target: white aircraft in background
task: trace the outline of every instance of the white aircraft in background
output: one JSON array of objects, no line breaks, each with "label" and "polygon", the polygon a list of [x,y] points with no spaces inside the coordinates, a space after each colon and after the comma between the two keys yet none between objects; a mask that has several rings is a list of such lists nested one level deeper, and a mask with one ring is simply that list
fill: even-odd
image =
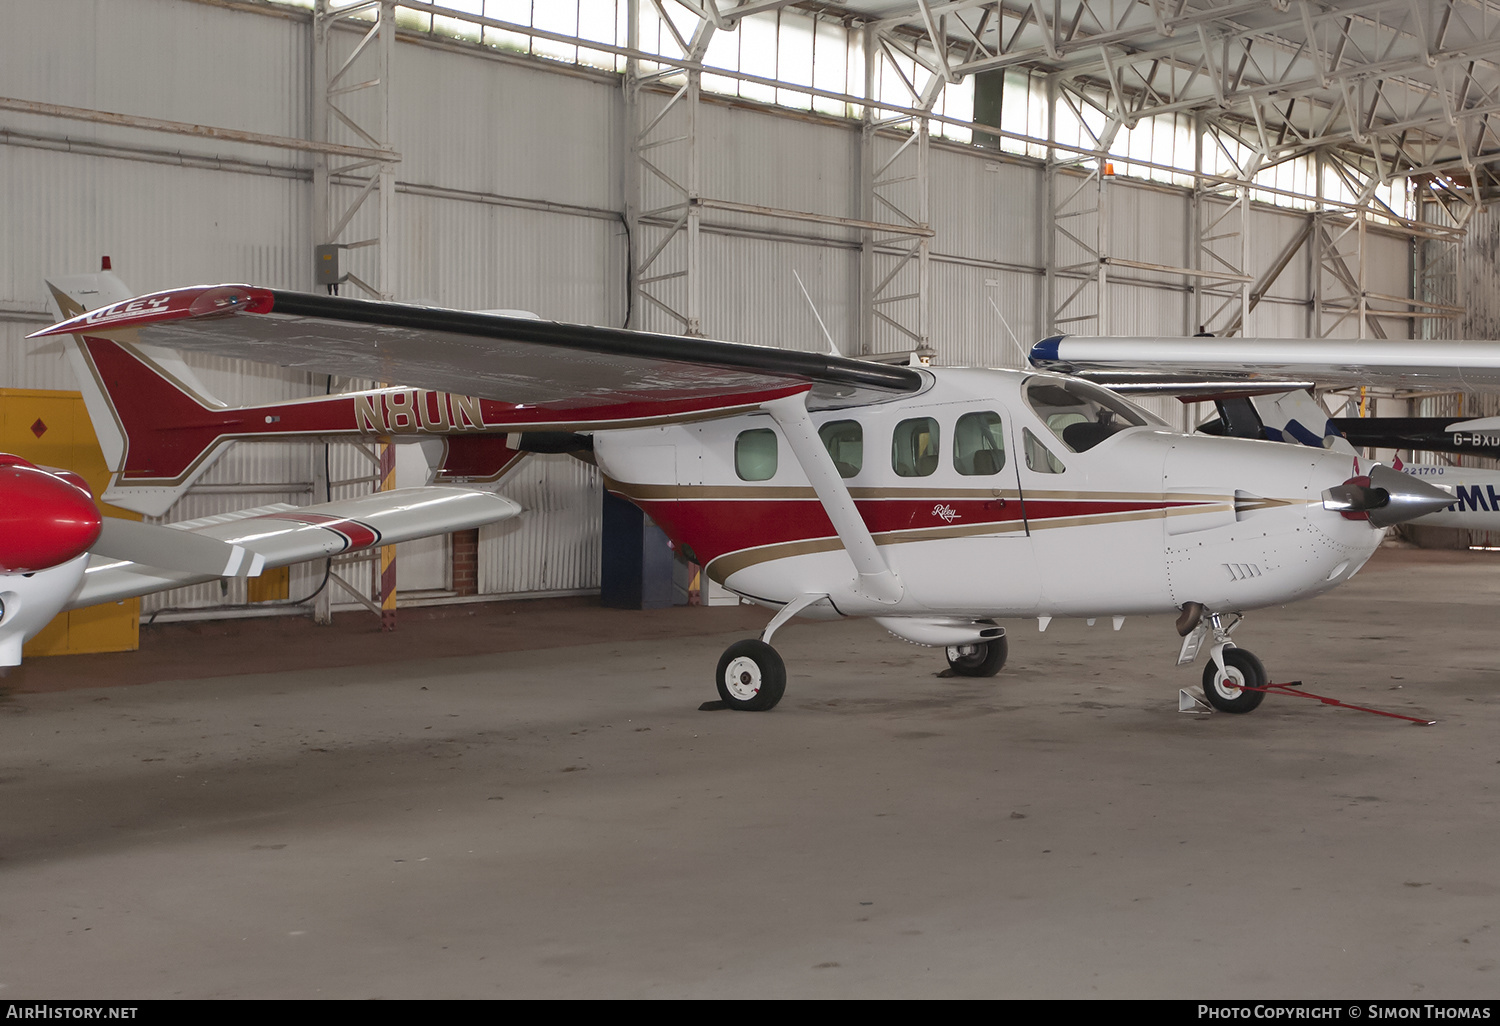
[{"label": "white aircraft in background", "polygon": [[[769,642],[792,617],[868,616],[899,638],[945,649],[950,667],[966,675],[992,676],[1006,660],[1007,640],[998,618],[1111,617],[1117,629],[1127,615],[1177,612],[1184,662],[1210,639],[1204,691],[1216,708],[1245,713],[1260,703],[1268,680],[1259,660],[1230,640],[1243,611],[1322,593],[1353,576],[1375,550],[1387,526],[1451,504],[1451,494],[1381,466],[1363,475],[1345,454],[1177,432],[1109,390],[1061,374],[889,367],[834,356],[537,320],[229,285],[180,289],[109,304],[34,335],[77,335],[88,353],[109,351],[95,340],[204,352],[399,383],[401,428],[418,434],[585,434],[609,490],[639,505],[713,580],[777,611],[761,637],[729,646],[714,676],[720,698],[733,709],[769,710],[785,692],[785,666]],[[186,424],[183,468],[252,413],[210,410],[218,425]]]}]

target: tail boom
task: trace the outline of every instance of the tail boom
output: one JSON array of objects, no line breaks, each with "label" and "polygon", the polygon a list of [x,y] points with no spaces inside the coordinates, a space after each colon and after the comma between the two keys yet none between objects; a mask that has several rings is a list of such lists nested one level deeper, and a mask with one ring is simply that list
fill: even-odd
[{"label": "tail boom", "polygon": [[469,396],[402,387],[384,388],[237,407],[226,406],[130,342],[80,333],[75,338],[85,396],[102,442],[110,434],[115,444],[104,446],[114,474],[103,498],[120,506],[159,516],[235,441],[304,439],[444,437],[448,442],[437,481],[495,481],[524,454],[506,445],[506,424],[498,423],[501,404]]}]

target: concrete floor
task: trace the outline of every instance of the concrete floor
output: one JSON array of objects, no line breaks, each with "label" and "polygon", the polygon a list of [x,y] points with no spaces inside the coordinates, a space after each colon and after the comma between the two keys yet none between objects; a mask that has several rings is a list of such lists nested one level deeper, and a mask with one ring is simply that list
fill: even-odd
[{"label": "concrete floor", "polygon": [[[1176,694],[1200,673],[1173,668],[1177,640],[1167,618],[1130,620],[1120,634],[1074,622],[1012,624],[1011,663],[997,680],[941,679],[942,655],[897,641],[866,622],[794,625],[777,637],[791,671],[787,698],[770,714],[700,712],[720,650],[765,618],[750,609],[609,613],[560,602],[408,616],[395,636],[371,634],[360,617],[330,632],[295,624],[152,628],[140,654],[36,661],[12,679],[0,726],[0,997],[1200,997],[1488,998],[1500,991],[1500,659],[1500,559],[1385,551],[1348,587],[1307,604],[1254,614],[1237,636],[1280,681],[1299,677],[1316,692],[1440,720],[1430,728],[1273,695],[1249,717],[1179,715]],[[232,653],[220,676],[170,680],[216,651]]]}]

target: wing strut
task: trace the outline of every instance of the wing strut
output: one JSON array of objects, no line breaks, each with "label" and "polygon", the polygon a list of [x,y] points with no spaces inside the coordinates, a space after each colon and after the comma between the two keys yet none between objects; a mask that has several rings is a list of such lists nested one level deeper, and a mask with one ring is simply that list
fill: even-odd
[{"label": "wing strut", "polygon": [[858,511],[849,491],[822,442],[806,408],[806,392],[762,403],[761,408],[769,413],[781,429],[801,468],[811,484],[857,572],[856,590],[872,600],[884,604],[896,604],[905,592],[898,575],[891,569]]}]

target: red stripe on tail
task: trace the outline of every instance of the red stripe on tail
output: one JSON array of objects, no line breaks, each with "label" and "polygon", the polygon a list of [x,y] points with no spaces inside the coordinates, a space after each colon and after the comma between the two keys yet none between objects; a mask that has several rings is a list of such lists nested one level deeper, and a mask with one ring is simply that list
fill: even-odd
[{"label": "red stripe on tail", "polygon": [[325,401],[225,408],[211,405],[207,399],[193,395],[135,351],[111,339],[84,335],[81,340],[93,373],[125,438],[125,450],[117,481],[123,484],[174,484],[182,482],[220,442],[233,438],[309,433],[354,433],[354,399],[339,396]]}]

